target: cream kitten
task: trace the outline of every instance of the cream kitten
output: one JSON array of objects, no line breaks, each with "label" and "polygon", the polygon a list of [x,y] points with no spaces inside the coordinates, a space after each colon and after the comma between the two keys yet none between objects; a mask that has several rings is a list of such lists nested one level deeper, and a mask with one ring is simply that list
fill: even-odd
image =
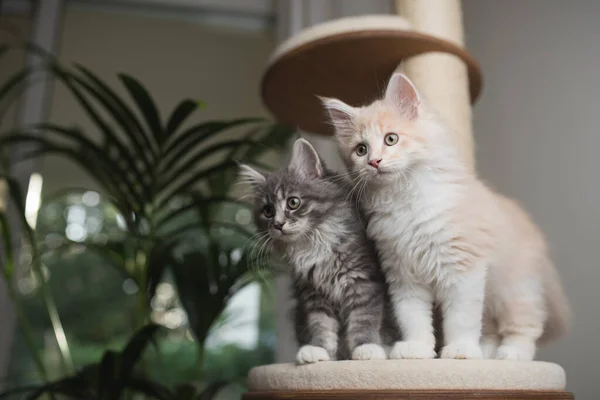
[{"label": "cream kitten", "polygon": [[533,360],[538,341],[556,337],[565,330],[569,314],[568,305],[557,274],[548,256],[544,238],[525,212],[514,201],[493,192],[464,166],[449,130],[424,103],[414,86],[404,75],[397,73],[392,76],[383,99],[365,107],[355,108],[335,99],[322,99],[334,125],[341,153],[356,187],[360,188],[362,205],[368,219],[367,234],[375,241],[386,276],[403,339],[394,345],[390,358],[432,358],[436,356],[432,315],[434,303],[439,307],[443,317],[443,345],[441,358],[472,359],[485,358]]}]

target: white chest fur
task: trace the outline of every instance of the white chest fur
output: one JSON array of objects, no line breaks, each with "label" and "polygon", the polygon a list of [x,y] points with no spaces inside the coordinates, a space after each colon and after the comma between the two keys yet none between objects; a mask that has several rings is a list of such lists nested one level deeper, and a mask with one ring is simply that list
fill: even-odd
[{"label": "white chest fur", "polygon": [[390,185],[371,191],[364,201],[364,205],[369,217],[367,233],[375,242],[381,258],[381,262],[392,285],[395,278],[400,279],[407,274],[418,281],[431,284],[444,279],[449,271],[443,268],[445,257],[449,250],[449,243],[459,227],[453,226],[450,215],[450,211],[457,200],[459,188],[451,184],[445,184],[423,180],[417,185],[407,188],[398,188]]}]

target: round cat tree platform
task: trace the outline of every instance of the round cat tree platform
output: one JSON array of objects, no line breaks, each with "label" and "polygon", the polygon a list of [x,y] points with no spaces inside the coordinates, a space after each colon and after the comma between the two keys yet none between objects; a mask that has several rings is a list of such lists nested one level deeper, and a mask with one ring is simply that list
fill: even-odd
[{"label": "round cat tree platform", "polygon": [[[382,95],[389,78],[401,63],[404,71],[431,105],[450,126],[467,165],[475,170],[471,118],[471,103],[477,99],[482,87],[481,71],[475,59],[464,49],[460,0],[396,0],[400,16],[385,15],[344,18],[311,27],[295,35],[279,46],[269,63],[262,82],[262,96],[265,104],[278,120],[312,133],[328,135],[333,133],[318,96],[334,97],[354,106],[367,104]],[[309,399],[527,399],[565,400],[574,398],[565,389],[565,371],[553,363],[485,360],[436,360],[337,361],[300,366],[285,364],[256,367],[249,374],[249,392],[242,397],[246,400]]]},{"label": "round cat tree platform", "polygon": [[291,399],[431,399],[535,399],[562,400],[573,399],[572,395],[564,391],[566,381],[564,370],[556,364],[541,362],[500,361],[492,360],[436,360],[339,361],[300,366],[289,364],[278,364],[254,368],[249,374],[248,381],[250,392],[244,395],[244,400]]},{"label": "round cat tree platform", "polygon": [[354,106],[367,104],[382,95],[386,83],[401,61],[409,57],[430,52],[440,52],[455,55],[467,65],[471,100],[475,102],[482,88],[482,77],[478,64],[468,52],[456,44],[413,30],[409,22],[403,17],[388,15],[374,15],[338,19],[305,29],[282,44],[272,56],[262,81],[262,96],[266,105],[278,120],[312,133],[333,134],[332,127],[328,123],[318,96],[334,97]]}]

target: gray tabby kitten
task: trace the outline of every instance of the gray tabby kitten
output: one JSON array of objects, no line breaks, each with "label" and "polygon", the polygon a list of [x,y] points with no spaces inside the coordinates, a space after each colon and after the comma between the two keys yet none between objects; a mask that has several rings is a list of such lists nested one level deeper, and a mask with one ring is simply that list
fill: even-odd
[{"label": "gray tabby kitten", "polygon": [[344,184],[337,181],[326,171],[318,155],[310,143],[303,139],[298,139],[294,144],[292,157],[288,167],[268,175],[264,175],[247,166],[242,166],[242,176],[254,185],[255,211],[255,221],[259,231],[267,236],[272,247],[291,267],[296,303],[295,317],[296,335],[301,347],[295,360],[300,364],[331,360],[352,358],[356,360],[385,359],[387,355],[381,346],[387,291],[383,275],[379,267],[374,247],[369,243],[356,211],[344,188]]}]

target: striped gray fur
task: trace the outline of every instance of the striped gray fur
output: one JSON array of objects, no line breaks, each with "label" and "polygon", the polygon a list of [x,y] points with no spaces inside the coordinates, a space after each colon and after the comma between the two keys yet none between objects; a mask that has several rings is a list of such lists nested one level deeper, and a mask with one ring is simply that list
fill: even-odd
[{"label": "striped gray fur", "polygon": [[[273,173],[264,175],[244,165],[242,174],[254,185],[254,218],[260,233],[266,237],[270,246],[290,266],[293,280],[293,292],[296,302],[294,316],[296,336],[300,346],[307,345],[325,348],[331,359],[348,359],[356,347],[366,344],[390,345],[399,338],[387,297],[387,289],[384,276],[379,267],[374,247],[367,237],[354,201],[349,195],[349,188],[344,180],[328,172],[314,149],[306,140],[298,139],[295,144],[289,166]],[[292,197],[300,200],[300,206],[296,209],[291,209],[288,203]],[[282,231],[275,227],[282,224]]]}]

